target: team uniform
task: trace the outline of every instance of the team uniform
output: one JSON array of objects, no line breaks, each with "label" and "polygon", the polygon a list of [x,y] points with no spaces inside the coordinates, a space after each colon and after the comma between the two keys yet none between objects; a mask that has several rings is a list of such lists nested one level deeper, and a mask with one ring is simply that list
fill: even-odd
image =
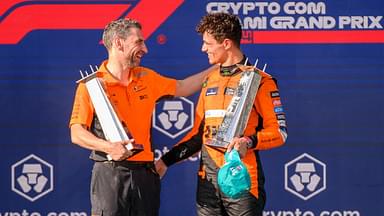
[{"label": "team uniform", "polygon": [[242,161],[246,166],[251,178],[251,188],[248,194],[236,199],[228,198],[218,189],[217,178],[218,169],[225,163],[224,158],[225,149],[216,148],[208,145],[215,136],[224,117],[225,111],[231,100],[234,94],[242,73],[236,66],[226,68],[222,68],[212,72],[208,76],[202,89],[196,109],[196,114],[194,127],[184,139],[171,149],[171,151],[162,157],[163,162],[168,166],[186,158],[201,150],[201,161],[198,179],[197,200],[198,215],[262,215],[266,197],[264,187],[264,176],[259,156],[257,151],[273,148],[283,144],[287,136],[286,124],[279,93],[275,80],[267,73],[260,71],[262,78],[260,84],[244,134],[253,141]]},{"label": "team uniform", "polygon": [[[164,77],[147,68],[141,67],[136,67],[131,70],[132,81],[126,86],[121,85],[106,68],[107,61],[104,61],[98,70],[97,75],[102,81],[104,85],[106,93],[124,127],[129,131],[129,137],[134,139],[136,143],[144,145],[144,150],[138,153],[124,161],[107,161],[106,153],[97,151],[92,151],[90,158],[95,161],[92,173],[91,188],[92,215],[158,215],[160,196],[160,180],[158,174],[155,172],[153,163],[154,159],[154,154],[152,150],[150,133],[151,125],[151,115],[157,101],[164,96],[171,96],[175,95],[176,89],[176,80]],[[80,83],[77,89],[71,118],[70,125],[77,124],[85,125],[94,135],[100,138],[105,138],[94,109],[86,87],[84,83]]]}]

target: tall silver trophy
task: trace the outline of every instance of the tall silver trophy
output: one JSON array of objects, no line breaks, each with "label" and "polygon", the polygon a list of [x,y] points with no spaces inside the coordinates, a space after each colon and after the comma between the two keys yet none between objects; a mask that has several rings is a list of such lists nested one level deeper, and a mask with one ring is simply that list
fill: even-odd
[{"label": "tall silver trophy", "polygon": [[[255,66],[251,66],[239,65],[238,67],[243,71],[237,87],[229,105],[228,106],[225,115],[221,124],[219,127],[215,137],[206,144],[211,146],[216,147],[226,148],[230,143],[234,137],[239,137],[243,135],[245,127],[246,127],[250,114],[258,89],[261,80],[261,76],[259,73],[259,69],[256,68],[257,62],[256,60]],[[266,66],[265,64],[262,71],[265,71]]]},{"label": "tall silver trophy", "polygon": [[[82,77],[77,83],[85,83],[87,89],[89,94],[97,116],[99,120],[102,130],[106,139],[111,142],[116,142],[130,140],[127,134],[128,132],[123,126],[107,96],[105,92],[102,84],[97,76],[97,66],[95,71],[91,65],[90,66],[92,73],[88,74],[86,70],[84,75],[80,69],[80,73]],[[132,152],[131,156],[143,150],[143,145],[130,143],[125,147]],[[112,160],[111,155],[107,155],[108,160]]]}]

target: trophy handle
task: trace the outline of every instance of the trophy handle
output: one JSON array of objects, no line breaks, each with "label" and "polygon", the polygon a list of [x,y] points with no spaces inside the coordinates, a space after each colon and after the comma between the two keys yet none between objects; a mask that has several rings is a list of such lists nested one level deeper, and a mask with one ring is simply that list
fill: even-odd
[{"label": "trophy handle", "polygon": [[243,71],[238,85],[232,98],[227,108],[222,122],[215,137],[211,142],[206,144],[215,147],[226,148],[231,141],[232,141],[234,137],[238,137],[243,135],[246,125],[247,125],[250,114],[258,89],[261,80],[261,76],[256,66],[237,65]]},{"label": "trophy handle", "polygon": [[[97,76],[97,70],[96,73],[90,65],[92,72],[89,76],[86,72],[86,76],[83,76],[82,72],[80,71],[82,78],[77,82],[81,82],[85,83],[87,89],[89,94],[97,116],[99,120],[102,130],[106,139],[111,142],[116,142],[130,140],[125,129],[122,124],[116,113],[105,92],[102,84]],[[130,143],[125,147],[129,150],[132,151],[133,155],[143,150],[143,146],[140,144],[134,144]],[[112,160],[111,155],[107,155],[108,160]]]}]

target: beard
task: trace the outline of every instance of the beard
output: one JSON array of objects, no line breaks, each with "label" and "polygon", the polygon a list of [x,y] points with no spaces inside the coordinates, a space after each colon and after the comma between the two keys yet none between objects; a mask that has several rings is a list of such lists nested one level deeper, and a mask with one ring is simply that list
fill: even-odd
[{"label": "beard", "polygon": [[135,56],[137,55],[133,54],[131,55],[127,58],[127,63],[129,67],[135,67],[140,65],[140,59]]}]

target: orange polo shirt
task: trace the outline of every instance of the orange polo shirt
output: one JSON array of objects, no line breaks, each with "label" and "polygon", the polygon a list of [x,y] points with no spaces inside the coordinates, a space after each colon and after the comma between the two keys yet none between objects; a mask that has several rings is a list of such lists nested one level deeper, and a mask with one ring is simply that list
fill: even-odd
[{"label": "orange polo shirt", "polygon": [[[132,81],[126,86],[121,85],[117,79],[109,72],[106,67],[107,61],[104,61],[97,73],[99,78],[104,83],[105,91],[109,99],[121,121],[125,123],[131,135],[130,138],[134,138],[136,143],[144,145],[144,150],[128,159],[130,161],[153,161],[154,157],[150,141],[151,118],[157,100],[163,96],[171,95],[175,95],[176,89],[176,80],[162,76],[150,69],[142,67],[136,67],[131,70],[132,76]],[[77,88],[71,118],[69,125],[78,124],[84,125],[90,128],[94,115],[94,109],[86,87],[84,83],[80,83]]]}]

